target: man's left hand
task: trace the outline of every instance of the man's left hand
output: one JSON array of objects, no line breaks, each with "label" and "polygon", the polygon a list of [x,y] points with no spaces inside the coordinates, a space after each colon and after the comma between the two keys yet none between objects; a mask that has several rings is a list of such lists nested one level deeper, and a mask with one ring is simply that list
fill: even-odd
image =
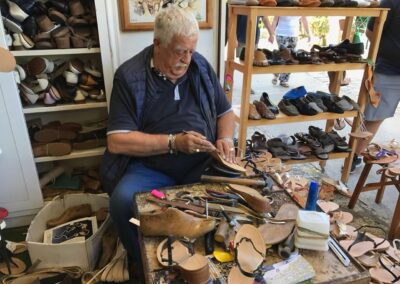
[{"label": "man's left hand", "polygon": [[235,150],[234,145],[232,139],[222,138],[223,139],[218,139],[215,144],[216,144],[216,147],[220,153],[223,159],[231,163],[236,163],[235,154]]}]

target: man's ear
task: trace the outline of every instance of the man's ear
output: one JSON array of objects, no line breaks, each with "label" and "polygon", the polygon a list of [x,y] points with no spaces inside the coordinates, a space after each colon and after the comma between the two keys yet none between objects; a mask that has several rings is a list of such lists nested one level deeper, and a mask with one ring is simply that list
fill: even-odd
[{"label": "man's ear", "polygon": [[155,38],[153,40],[153,44],[154,46],[158,46],[161,45],[161,41],[159,39]]}]

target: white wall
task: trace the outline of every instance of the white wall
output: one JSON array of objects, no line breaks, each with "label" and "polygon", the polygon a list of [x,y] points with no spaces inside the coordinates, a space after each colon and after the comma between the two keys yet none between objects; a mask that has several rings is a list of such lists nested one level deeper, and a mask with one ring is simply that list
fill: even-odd
[{"label": "white wall", "polygon": [[[122,32],[120,28],[120,24],[118,0],[113,0],[111,1],[106,1],[107,9],[107,20],[109,28],[110,40],[114,71],[121,64],[128,59],[133,56],[144,48],[152,43],[153,35],[153,31],[138,31]],[[213,0],[213,29],[201,29],[197,50],[199,52],[206,57],[216,70],[218,65],[218,56],[219,52],[218,47],[219,30],[218,25],[219,12],[218,1]]]}]

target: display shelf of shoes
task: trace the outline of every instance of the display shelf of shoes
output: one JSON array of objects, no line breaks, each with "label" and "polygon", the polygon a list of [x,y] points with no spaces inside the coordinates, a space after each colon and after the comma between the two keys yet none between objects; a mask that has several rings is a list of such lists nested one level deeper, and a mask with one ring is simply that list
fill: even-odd
[{"label": "display shelf of shoes", "polygon": [[[25,63],[33,57],[44,57],[50,60],[62,59],[67,61],[73,58],[78,58],[84,61],[97,61],[103,68],[102,72],[103,76],[106,96],[111,90],[111,76],[107,76],[108,70],[103,66],[107,66],[104,61],[110,58],[110,54],[106,55],[105,53],[109,52],[109,46],[105,42],[103,35],[108,36],[106,22],[101,19],[105,18],[97,16],[97,24],[100,43],[101,46],[107,45],[102,50],[100,47],[84,48],[54,49],[32,50],[12,51],[18,62]],[[79,112],[78,116],[76,111],[91,110],[93,118],[93,112],[95,112],[94,118],[101,118],[107,115],[107,101],[98,101],[85,98],[87,102],[78,104],[70,103],[57,104],[53,106],[46,106],[42,104],[36,104],[22,107],[27,120],[36,117],[40,117],[47,122],[59,118],[63,121],[68,117],[72,120],[79,120],[87,118],[86,112]],[[71,154],[60,156],[51,156],[35,157],[34,160],[37,163],[42,163],[55,161],[85,158],[100,156],[105,152],[105,146],[92,149],[84,150],[72,150]],[[105,15],[105,0],[93,0],[96,7],[96,14],[102,13]],[[59,112],[71,112],[66,115],[56,114]]]},{"label": "display shelf of shoes", "polygon": [[83,158],[99,156],[103,155],[105,150],[105,147],[100,147],[96,148],[87,150],[73,150],[70,154],[62,156],[50,156],[38,157],[34,159],[36,163],[50,162],[52,161],[67,160],[72,159]]},{"label": "display shelf of shoes", "polygon": [[[357,122],[358,111],[348,111],[343,114],[329,113],[324,113],[313,116],[296,116],[290,117],[280,113],[275,120],[270,120],[264,119],[257,121],[248,119],[250,94],[251,88],[251,79],[253,74],[266,74],[281,73],[310,72],[333,71],[335,72],[333,83],[334,85],[334,93],[339,94],[341,78],[344,70],[366,70],[367,63],[345,63],[323,64],[318,65],[310,64],[288,65],[278,65],[262,67],[253,66],[253,54],[252,52],[255,48],[255,30],[254,28],[258,16],[345,16],[346,18],[342,38],[345,39],[349,37],[354,16],[360,16],[377,17],[377,18],[367,59],[373,62],[375,61],[384,23],[386,19],[388,9],[382,8],[353,8],[331,7],[270,7],[235,5],[229,5],[228,17],[229,21],[228,32],[228,46],[225,74],[234,77],[234,70],[243,73],[243,79],[240,108],[240,114],[236,116],[236,120],[239,124],[238,145],[243,154],[246,146],[247,127],[251,126],[272,125],[286,123],[305,122],[310,121],[323,120],[327,121],[325,131],[332,131],[334,119],[345,117],[355,117]],[[243,62],[238,61],[235,56],[237,15],[247,15],[246,46],[245,57]],[[333,153],[329,155],[329,159],[345,158],[345,165],[343,170],[341,179],[345,182],[348,178],[350,169],[350,163],[354,153],[350,152],[348,153]],[[365,101],[362,97],[366,92],[363,86],[361,86],[358,102],[362,111],[364,109]],[[233,82],[227,94],[228,99],[232,101]],[[290,163],[312,162],[320,160],[308,159],[304,161],[290,161]],[[353,150],[356,142],[350,138],[350,145]],[[324,166],[325,161],[319,163]]]}]

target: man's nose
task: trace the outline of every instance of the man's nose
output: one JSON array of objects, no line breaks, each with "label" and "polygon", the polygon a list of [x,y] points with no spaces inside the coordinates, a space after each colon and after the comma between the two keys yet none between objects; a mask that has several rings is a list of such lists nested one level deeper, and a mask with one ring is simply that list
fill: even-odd
[{"label": "man's nose", "polygon": [[182,58],[181,57],[181,62],[187,64],[189,64],[191,60],[192,54],[189,52],[185,52]]}]

